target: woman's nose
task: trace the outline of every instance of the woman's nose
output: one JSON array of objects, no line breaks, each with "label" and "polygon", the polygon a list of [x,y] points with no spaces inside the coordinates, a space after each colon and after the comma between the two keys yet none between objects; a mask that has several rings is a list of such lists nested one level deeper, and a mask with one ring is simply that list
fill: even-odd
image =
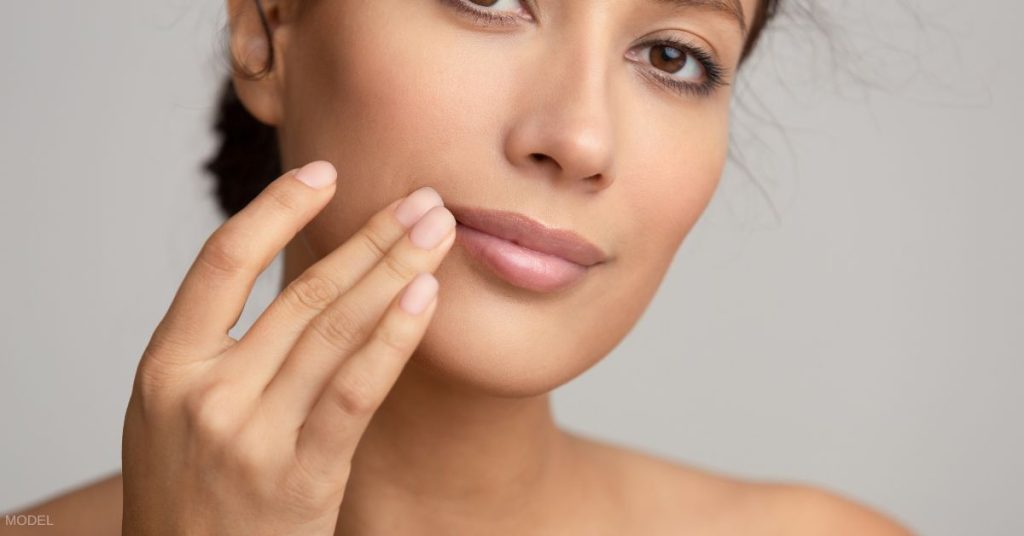
[{"label": "woman's nose", "polygon": [[559,53],[545,56],[546,60],[531,70],[532,76],[521,80],[506,141],[507,158],[515,165],[532,174],[569,184],[584,184],[587,189],[604,189],[612,182],[611,168],[614,152],[614,134],[611,102],[609,98],[607,62],[594,48],[562,46]]}]

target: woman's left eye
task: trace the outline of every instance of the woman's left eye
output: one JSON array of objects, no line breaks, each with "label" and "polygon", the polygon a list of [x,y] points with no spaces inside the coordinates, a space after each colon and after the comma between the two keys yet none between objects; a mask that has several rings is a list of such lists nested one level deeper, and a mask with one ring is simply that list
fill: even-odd
[{"label": "woman's left eye", "polygon": [[658,72],[654,76],[677,91],[701,96],[706,96],[713,92],[716,88],[727,84],[724,80],[724,71],[710,54],[700,48],[672,39],[663,39],[642,45],[638,54],[631,51],[629,55],[630,59],[652,65]]},{"label": "woman's left eye", "polygon": [[511,25],[516,24],[522,20],[532,20],[532,15],[529,10],[523,6],[523,0],[443,0],[456,9],[474,18],[478,21],[501,25]]},{"label": "woman's left eye", "polygon": [[692,83],[700,83],[705,74],[705,70],[700,60],[692,53],[684,49],[664,43],[659,43],[643,48],[647,51],[640,56],[648,59],[653,67]]}]

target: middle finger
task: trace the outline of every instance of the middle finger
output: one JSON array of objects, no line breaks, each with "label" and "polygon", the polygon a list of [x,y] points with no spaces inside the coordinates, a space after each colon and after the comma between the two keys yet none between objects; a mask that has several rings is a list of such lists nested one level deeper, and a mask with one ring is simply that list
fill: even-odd
[{"label": "middle finger", "polygon": [[309,324],[264,392],[264,403],[275,415],[297,424],[304,421],[323,388],[339,365],[362,345],[396,295],[420,272],[434,272],[455,241],[455,217],[445,207],[434,207],[405,235],[371,271],[315,318]]}]

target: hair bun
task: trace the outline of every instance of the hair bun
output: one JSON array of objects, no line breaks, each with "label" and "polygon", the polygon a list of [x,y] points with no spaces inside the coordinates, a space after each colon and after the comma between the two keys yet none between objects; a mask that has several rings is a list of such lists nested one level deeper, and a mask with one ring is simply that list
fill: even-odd
[{"label": "hair bun", "polygon": [[221,87],[214,128],[220,140],[219,146],[215,153],[203,163],[203,168],[212,174],[215,181],[215,194],[222,213],[227,217],[234,215],[251,201],[271,182],[283,173],[277,141],[276,128],[258,121],[244,106],[236,94],[232,80],[228,75]]}]

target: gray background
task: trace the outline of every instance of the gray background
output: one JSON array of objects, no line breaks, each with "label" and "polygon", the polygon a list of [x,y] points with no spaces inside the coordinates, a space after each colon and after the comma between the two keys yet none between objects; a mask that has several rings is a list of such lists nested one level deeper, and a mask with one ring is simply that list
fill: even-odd
[{"label": "gray background", "polygon": [[[1024,65],[1020,55],[1023,4],[993,1],[923,0],[916,2],[832,2],[818,17],[831,41],[803,15],[780,21],[741,78],[733,130],[736,154],[707,213],[689,235],[657,297],[634,331],[604,361],[554,393],[556,416],[564,426],[648,451],[747,477],[806,481],[838,491],[889,513],[925,535],[1024,535],[1020,481],[1024,478],[1021,380],[1024,375],[1024,239],[1024,175],[1021,171]],[[0,356],[0,512],[14,509],[118,469],[121,425],[136,360],[201,242],[220,222],[198,165],[213,147],[208,121],[222,68],[215,38],[225,16],[221,0],[74,2],[39,0],[8,5],[0,27],[0,152],[5,176],[0,215],[3,248]],[[235,333],[243,332],[273,297],[280,273],[280,259],[260,280]]]}]

